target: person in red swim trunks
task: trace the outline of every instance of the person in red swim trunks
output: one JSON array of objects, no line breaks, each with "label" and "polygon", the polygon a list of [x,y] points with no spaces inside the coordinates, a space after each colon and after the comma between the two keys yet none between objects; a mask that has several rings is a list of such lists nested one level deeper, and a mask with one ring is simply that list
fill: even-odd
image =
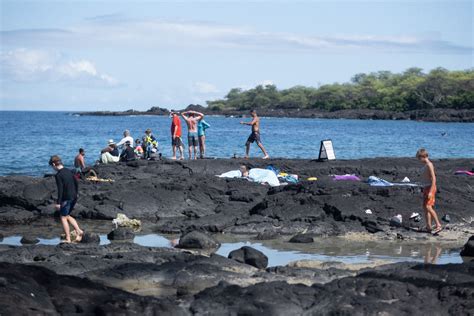
[{"label": "person in red swim trunks", "polygon": [[181,123],[179,116],[179,112],[175,112],[173,111],[171,112],[172,118],[171,130],[172,142],[172,150],[173,154],[172,159],[176,160],[176,151],[177,147],[180,153],[180,160],[184,160],[183,149],[183,144],[181,138],[182,134],[182,130]]},{"label": "person in red swim trunks", "polygon": [[[425,216],[427,231],[435,234],[439,233],[443,229],[437,215],[436,211],[434,210],[435,200],[435,195],[437,190],[436,185],[436,177],[434,168],[433,164],[429,159],[429,154],[423,147],[416,152],[416,158],[425,165],[422,172],[423,200],[423,208],[425,212]],[[432,231],[432,220],[434,220],[436,225],[435,229]]]}]

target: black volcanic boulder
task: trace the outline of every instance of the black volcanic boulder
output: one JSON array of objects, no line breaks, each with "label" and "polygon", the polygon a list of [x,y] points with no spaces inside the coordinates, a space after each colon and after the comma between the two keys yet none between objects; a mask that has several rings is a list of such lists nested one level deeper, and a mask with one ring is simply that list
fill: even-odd
[{"label": "black volcanic boulder", "polygon": [[202,250],[217,249],[221,244],[210,236],[202,232],[194,230],[185,234],[181,236],[178,245],[175,247],[186,249],[204,249]]},{"label": "black volcanic boulder", "polygon": [[253,248],[245,246],[233,251],[229,253],[228,258],[235,260],[238,262],[250,265],[260,269],[265,269],[268,264],[268,257],[261,252]]},{"label": "black volcanic boulder", "polygon": [[314,241],[313,237],[310,236],[306,234],[298,234],[294,236],[288,241],[291,243],[313,243]]},{"label": "black volcanic boulder", "polygon": [[81,242],[81,243],[92,244],[90,243],[99,244],[100,242],[100,237],[98,234],[89,232],[84,232]]},{"label": "black volcanic boulder", "polygon": [[133,240],[135,236],[135,235],[132,230],[124,227],[118,227],[118,228],[110,232],[107,236],[109,240]]},{"label": "black volcanic boulder", "polygon": [[173,301],[151,297],[144,297],[100,284],[84,278],[57,274],[51,270],[40,267],[17,264],[0,262],[0,309],[2,315],[73,315],[77,314],[88,315],[190,315]]},{"label": "black volcanic boulder", "polygon": [[23,244],[37,244],[39,241],[39,239],[35,237],[31,236],[23,236],[20,241],[22,245]]},{"label": "black volcanic boulder", "polygon": [[474,257],[474,235],[472,236],[471,236],[464,246],[460,253],[461,256],[470,257]]}]

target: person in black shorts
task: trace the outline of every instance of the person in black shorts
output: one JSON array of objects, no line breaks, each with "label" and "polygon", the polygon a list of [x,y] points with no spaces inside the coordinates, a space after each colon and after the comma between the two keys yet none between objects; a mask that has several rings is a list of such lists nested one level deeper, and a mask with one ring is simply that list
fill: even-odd
[{"label": "person in black shorts", "polygon": [[269,156],[262,143],[260,137],[260,120],[258,116],[257,115],[256,110],[253,110],[250,112],[252,117],[252,121],[248,122],[240,122],[240,124],[247,125],[251,126],[252,131],[246,142],[245,147],[246,145],[246,154],[245,158],[249,158],[250,144],[256,142],[258,146],[262,151],[264,155],[263,159],[267,159],[270,157]]},{"label": "person in black shorts", "polygon": [[78,182],[72,171],[64,167],[60,157],[55,155],[49,159],[49,164],[53,169],[57,171],[55,177],[58,193],[55,209],[59,211],[60,215],[61,221],[65,235],[65,243],[71,243],[69,223],[74,227],[76,234],[75,242],[80,242],[84,232],[79,227],[77,222],[70,214],[76,204],[78,195]]}]

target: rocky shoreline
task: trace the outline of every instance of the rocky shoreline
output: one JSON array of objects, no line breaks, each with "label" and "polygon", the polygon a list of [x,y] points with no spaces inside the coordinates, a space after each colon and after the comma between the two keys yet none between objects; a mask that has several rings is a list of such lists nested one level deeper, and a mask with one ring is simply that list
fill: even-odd
[{"label": "rocky shoreline", "polygon": [[[435,265],[412,263],[400,263],[377,266],[361,266],[355,269],[339,263],[307,264],[267,267],[264,255],[253,249],[243,248],[226,258],[212,252],[218,243],[215,239],[216,234],[238,234],[258,239],[293,238],[308,242],[330,236],[342,236],[348,240],[369,237],[380,241],[389,240],[426,242],[448,240],[461,245],[473,234],[474,178],[454,175],[455,170],[472,168],[473,159],[446,159],[434,161],[438,177],[437,208],[440,216],[450,214],[450,220],[438,237],[414,231],[424,223],[409,220],[411,212],[421,212],[420,188],[405,186],[373,187],[362,181],[335,181],[329,176],[336,174],[358,174],[363,180],[372,175],[398,183],[406,176],[415,181],[420,174],[420,164],[413,158],[378,158],[325,162],[306,160],[274,159],[270,160],[208,159],[193,161],[139,161],[126,164],[100,165],[96,169],[100,178],[114,180],[107,182],[81,180],[79,201],[73,215],[110,226],[110,221],[120,212],[143,221],[148,231],[181,235],[178,248],[144,247],[130,242],[130,232],[117,229],[112,244],[101,245],[96,231],[86,231],[86,238],[79,244],[8,246],[0,246],[0,309],[6,313],[69,314],[214,315],[326,315],[337,313],[360,315],[417,315],[423,313],[458,315],[474,314],[474,262],[468,257],[460,264]],[[55,183],[53,177],[0,176],[0,227],[21,231],[40,223],[41,219],[55,216],[52,206],[55,193]],[[255,167],[265,167],[270,164],[284,172],[298,175],[301,182],[272,188],[242,179],[222,179],[214,175],[238,168],[243,162]],[[402,224],[394,226],[389,219],[397,213],[403,216]],[[317,177],[318,181],[307,181],[308,177]]]},{"label": "rocky shoreline", "polygon": [[[126,164],[99,165],[95,168],[101,178],[113,180],[109,182],[100,182],[81,180],[80,195],[74,214],[79,218],[110,220],[123,213],[130,217],[155,223],[155,232],[179,234],[192,228],[212,233],[293,235],[304,231],[315,236],[336,236],[354,232],[367,232],[395,237],[397,235],[390,223],[390,218],[400,213],[404,220],[401,228],[406,236],[421,235],[409,229],[424,224],[408,221],[412,212],[421,212],[421,196],[419,187],[403,186],[379,187],[369,185],[364,181],[371,175],[393,182],[400,182],[405,176],[415,181],[419,178],[421,165],[413,158],[376,158],[375,159],[343,160],[328,162],[294,159],[251,160],[239,159],[208,159],[193,161],[137,161]],[[43,216],[54,216],[53,204],[55,188],[54,179],[22,176],[0,177],[0,224],[23,224],[32,222]],[[435,162],[438,180],[437,208],[440,215],[449,214],[451,219],[450,225],[461,224],[473,215],[474,204],[473,177],[454,175],[455,170],[472,168],[472,159],[442,159]],[[244,163],[256,167],[265,168],[270,164],[281,171],[298,175],[301,181],[295,184],[270,187],[242,179],[226,179],[215,176],[237,168]],[[334,181],[331,175],[357,174],[363,181]],[[306,181],[311,177],[317,177],[318,181]],[[373,214],[364,213],[369,208]]]},{"label": "rocky shoreline", "polygon": [[[416,110],[403,112],[363,109],[356,109],[332,111],[325,111],[306,109],[258,109],[259,115],[265,117],[281,117],[304,118],[341,119],[385,120],[408,120],[434,122],[474,122],[474,110],[436,109]],[[120,116],[161,115],[169,115],[169,110],[156,107],[146,111],[129,110],[125,111],[108,111],[82,112],[74,113],[75,115],[88,116]],[[184,110],[194,110],[202,112],[207,115],[216,115],[227,116],[244,117],[249,115],[248,110],[213,110],[197,105],[190,105]]]}]

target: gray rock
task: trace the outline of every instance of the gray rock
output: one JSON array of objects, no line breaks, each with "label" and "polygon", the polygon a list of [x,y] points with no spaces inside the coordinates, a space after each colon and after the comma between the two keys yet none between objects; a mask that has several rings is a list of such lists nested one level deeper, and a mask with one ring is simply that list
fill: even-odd
[{"label": "gray rock", "polygon": [[221,244],[210,236],[202,232],[198,231],[192,231],[185,234],[180,238],[177,248],[192,249],[202,249],[204,250],[217,249]]},{"label": "gray rock", "polygon": [[37,244],[39,241],[39,239],[35,237],[31,236],[23,236],[21,240],[19,241],[23,244]]},{"label": "gray rock", "polygon": [[265,269],[268,264],[268,257],[261,252],[253,248],[245,246],[233,251],[229,253],[228,258],[235,260],[241,263],[245,263],[260,269]]},{"label": "gray rock", "polygon": [[133,240],[135,236],[134,232],[130,229],[123,227],[118,227],[118,228],[110,232],[107,236],[109,240]]},{"label": "gray rock", "polygon": [[90,244],[99,244],[100,242],[100,237],[98,234],[91,232],[89,232],[85,231],[81,241],[81,243]]},{"label": "gray rock", "polygon": [[291,243],[313,243],[314,241],[313,237],[310,236],[305,234],[298,234],[294,236],[288,241]]}]

